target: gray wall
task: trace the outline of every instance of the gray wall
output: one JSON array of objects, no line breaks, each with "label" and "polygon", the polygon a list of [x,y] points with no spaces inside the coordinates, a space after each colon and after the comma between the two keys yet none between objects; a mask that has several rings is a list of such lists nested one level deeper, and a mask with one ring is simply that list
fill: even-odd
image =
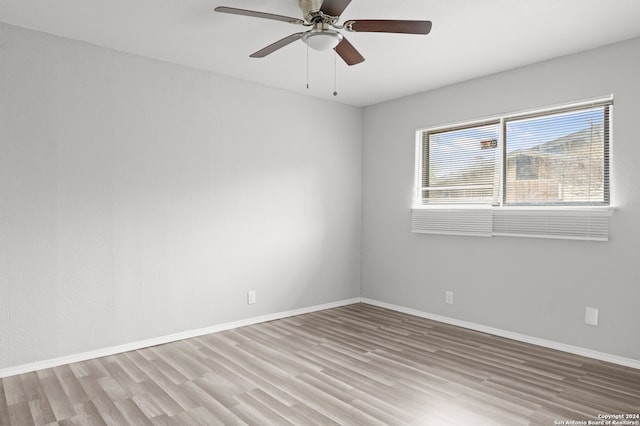
[{"label": "gray wall", "polygon": [[[640,149],[635,132],[640,110],[640,39],[499,74],[372,107],[362,110],[299,96],[232,79],[0,24],[0,368],[8,367],[287,310],[360,296],[446,316],[640,360],[640,318],[636,308],[640,295]],[[617,209],[613,217],[611,242],[603,243],[507,238],[479,238],[416,235],[409,232],[414,166],[414,131],[418,128],[604,95],[614,92],[613,199]],[[601,308],[599,328],[582,324],[585,305]],[[321,117],[333,126],[330,136],[311,133],[310,117]],[[258,304],[246,306],[245,294],[257,289]],[[444,305],[444,290],[455,291],[455,305]]]},{"label": "gray wall", "polygon": [[[351,298],[359,296],[362,111],[169,64],[0,24],[0,368],[8,367],[267,314]],[[312,116],[332,125],[330,137],[313,131]],[[257,290],[257,305],[246,305],[246,290]]]},{"label": "gray wall", "polygon": [[[380,301],[479,324],[640,360],[640,161],[640,144],[637,136],[640,111],[640,38],[517,69],[366,108],[364,114],[362,296]],[[415,129],[606,95],[611,93],[615,96],[613,131],[612,198],[617,208],[611,220],[611,240],[605,243],[496,237],[490,238],[422,235],[409,233],[414,171]],[[595,327],[584,325],[584,306],[600,308],[600,325]],[[446,289],[455,291],[455,305],[445,305],[444,299]]]}]

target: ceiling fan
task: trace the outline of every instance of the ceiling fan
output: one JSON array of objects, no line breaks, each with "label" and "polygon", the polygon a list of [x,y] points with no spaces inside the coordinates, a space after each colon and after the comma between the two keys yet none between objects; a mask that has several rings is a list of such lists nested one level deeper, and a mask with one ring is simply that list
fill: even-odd
[{"label": "ceiling fan", "polygon": [[363,62],[364,58],[356,49],[338,30],[344,30],[352,32],[372,32],[418,34],[428,34],[432,26],[431,21],[402,20],[348,20],[339,26],[338,21],[345,8],[350,4],[351,0],[299,0],[299,5],[303,13],[303,19],[249,10],[221,6],[213,9],[217,12],[227,13],[280,21],[311,27],[309,30],[293,34],[281,39],[250,55],[253,58],[262,58],[291,43],[300,39],[310,47],[317,50],[326,50],[333,48],[340,57],[349,65],[353,65]]}]

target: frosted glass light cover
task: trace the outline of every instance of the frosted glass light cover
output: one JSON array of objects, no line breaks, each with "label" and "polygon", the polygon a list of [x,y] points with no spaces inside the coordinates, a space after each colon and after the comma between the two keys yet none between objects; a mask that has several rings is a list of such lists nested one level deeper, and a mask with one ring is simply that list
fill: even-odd
[{"label": "frosted glass light cover", "polygon": [[303,41],[310,47],[315,50],[321,51],[325,51],[334,48],[342,41],[343,37],[340,33],[331,31],[324,31],[320,32],[312,32],[306,33],[303,37]]}]

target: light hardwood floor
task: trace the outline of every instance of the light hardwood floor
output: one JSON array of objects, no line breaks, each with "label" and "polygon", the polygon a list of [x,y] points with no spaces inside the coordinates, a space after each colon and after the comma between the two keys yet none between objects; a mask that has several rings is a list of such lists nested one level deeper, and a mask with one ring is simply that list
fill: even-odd
[{"label": "light hardwood floor", "polygon": [[640,414],[640,371],[476,332],[364,304],[357,304],[255,325],[130,352],[0,379],[0,425],[58,425],[213,425],[220,424],[279,425],[336,424],[353,425],[518,425],[523,424],[554,425],[555,421],[572,420],[579,421],[598,420],[598,414]]}]

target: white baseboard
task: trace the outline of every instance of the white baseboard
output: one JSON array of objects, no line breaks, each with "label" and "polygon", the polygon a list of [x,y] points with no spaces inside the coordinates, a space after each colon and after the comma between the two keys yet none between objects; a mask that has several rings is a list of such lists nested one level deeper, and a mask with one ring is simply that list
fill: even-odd
[{"label": "white baseboard", "polygon": [[361,302],[399,312],[465,328],[490,334],[514,340],[561,351],[628,367],[640,369],[640,360],[622,357],[589,349],[557,342],[543,339],[487,326],[434,314],[366,298],[362,298]]},{"label": "white baseboard", "polygon": [[26,373],[58,366],[116,354],[162,344],[218,332],[240,327],[261,323],[318,311],[358,303],[362,300],[358,297],[350,299],[270,314],[193,330],[186,331],[139,341],[61,357],[0,369],[0,378]]},{"label": "white baseboard", "polygon": [[21,374],[120,353],[218,332],[231,329],[289,317],[352,304],[360,302],[428,319],[519,341],[625,366],[640,369],[640,360],[631,359],[575,346],[529,336],[517,333],[438,315],[366,298],[354,298],[261,316],[168,335],[66,356],[0,369],[0,378]]}]

